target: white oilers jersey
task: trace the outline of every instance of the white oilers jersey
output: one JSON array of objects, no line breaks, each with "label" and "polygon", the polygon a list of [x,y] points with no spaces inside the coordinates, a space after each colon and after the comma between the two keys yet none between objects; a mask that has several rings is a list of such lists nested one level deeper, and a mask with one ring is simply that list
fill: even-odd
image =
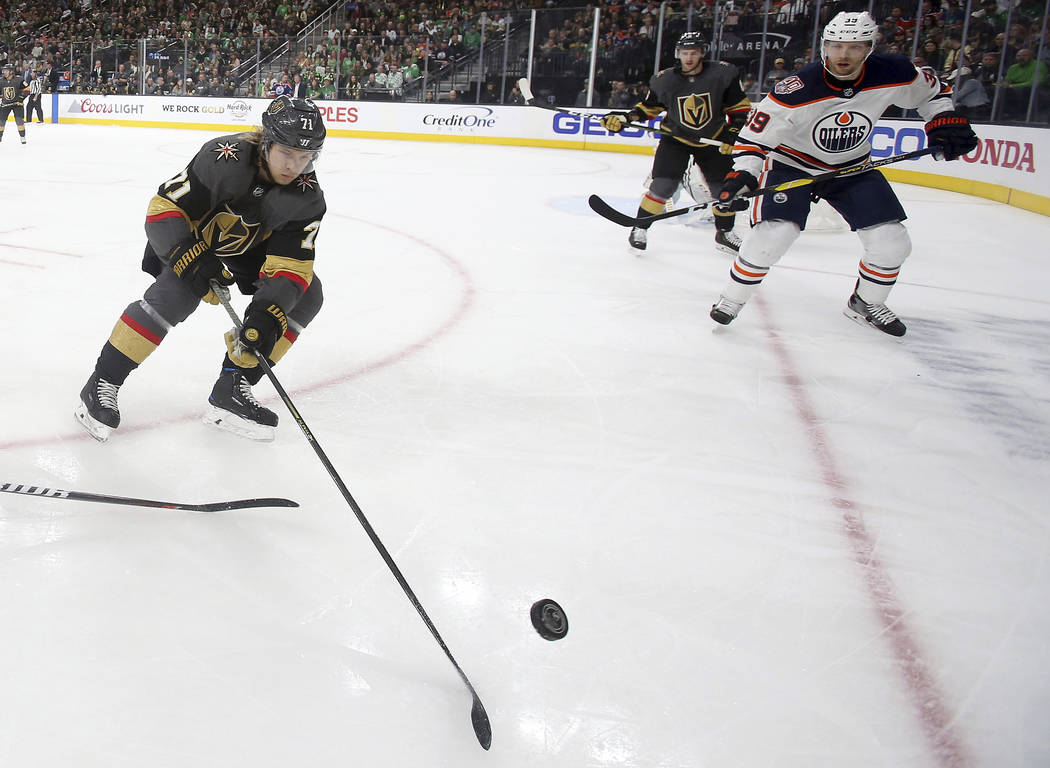
[{"label": "white oilers jersey", "polygon": [[869,141],[875,124],[891,105],[915,110],[927,121],[937,114],[952,109],[951,90],[928,69],[917,70],[906,57],[892,54],[873,54],[866,60],[859,79],[851,83],[836,81],[828,75],[821,62],[811,63],[780,82],[753,110],[735,145],[734,169],[747,171],[758,177],[767,161],[784,164],[812,175],[855,165],[867,159],[871,149]]}]

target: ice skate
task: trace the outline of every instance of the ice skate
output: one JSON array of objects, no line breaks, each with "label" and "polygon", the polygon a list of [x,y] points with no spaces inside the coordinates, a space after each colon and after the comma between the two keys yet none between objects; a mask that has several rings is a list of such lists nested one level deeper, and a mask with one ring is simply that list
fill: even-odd
[{"label": "ice skate", "polygon": [[260,441],[270,441],[274,440],[278,417],[274,412],[260,405],[254,397],[250,383],[241,371],[224,368],[214,386],[209,399],[209,407],[203,418],[203,422],[245,438]]},{"label": "ice skate", "polygon": [[718,323],[723,325],[727,325],[735,319],[744,303],[734,301],[721,295],[718,302],[712,306],[710,313],[710,317]]},{"label": "ice skate", "polygon": [[846,316],[858,323],[869,325],[891,336],[900,337],[905,335],[906,327],[896,315],[883,303],[865,303],[855,290],[843,311]]},{"label": "ice skate", "polygon": [[76,419],[95,439],[101,442],[107,441],[112,431],[118,427],[120,420],[117,398],[120,387],[103,379],[95,372],[85,385],[80,394],[80,402],[74,412]]},{"label": "ice skate", "polygon": [[735,256],[739,251],[742,244],[742,239],[731,230],[720,230],[716,229],[715,238],[716,249]]},{"label": "ice skate", "polygon": [[640,227],[635,227],[631,229],[629,236],[629,243],[631,247],[637,251],[644,251],[647,246],[647,230]]}]

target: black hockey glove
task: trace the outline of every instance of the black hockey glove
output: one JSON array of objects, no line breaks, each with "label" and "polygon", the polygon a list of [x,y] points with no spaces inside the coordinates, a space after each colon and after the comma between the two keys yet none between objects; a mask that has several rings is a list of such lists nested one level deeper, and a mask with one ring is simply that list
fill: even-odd
[{"label": "black hockey glove", "polygon": [[725,133],[721,139],[723,143],[719,148],[720,154],[731,155],[739,133],[746,123],[746,119],[734,118],[730,122]]},{"label": "black hockey glove", "polygon": [[232,274],[226,270],[220,260],[211,250],[206,242],[192,234],[175,245],[169,254],[167,261],[177,276],[186,281],[191,291],[200,298],[204,298],[211,290],[210,281],[215,280],[222,286],[234,285]]},{"label": "black hockey glove", "polygon": [[622,131],[627,124],[641,118],[636,111],[632,110],[627,112],[610,112],[600,118],[600,122],[603,128],[612,133],[618,133]]},{"label": "black hockey glove", "polygon": [[725,176],[715,207],[724,211],[742,211],[748,209],[749,201],[738,197],[747,191],[752,191],[758,188],[758,180],[750,172],[733,170]]},{"label": "black hockey glove", "polygon": [[721,139],[722,143],[718,149],[721,154],[726,155],[730,155],[733,153],[735,144],[739,130],[732,127],[730,127]]},{"label": "black hockey glove", "polygon": [[277,341],[288,329],[287,319],[283,310],[277,305],[272,303],[267,306],[253,301],[247,308],[241,330],[238,336],[238,340],[245,348],[266,356],[270,356]]},{"label": "black hockey glove", "polygon": [[925,128],[929,145],[939,150],[939,154],[947,161],[954,160],[972,151],[978,145],[979,140],[971,127],[967,118],[950,110],[936,115],[933,119],[926,123]]}]

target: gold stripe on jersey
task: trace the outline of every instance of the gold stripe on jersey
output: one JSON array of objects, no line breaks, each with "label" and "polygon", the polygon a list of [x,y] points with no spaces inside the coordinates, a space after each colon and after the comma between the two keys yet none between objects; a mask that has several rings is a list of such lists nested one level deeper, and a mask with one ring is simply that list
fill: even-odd
[{"label": "gold stripe on jersey", "polygon": [[285,334],[280,337],[275,344],[269,358],[273,363],[277,363],[290,349],[297,337],[289,338],[289,334]]},{"label": "gold stripe on jersey", "polygon": [[730,113],[742,111],[750,111],[752,105],[749,99],[745,96],[742,100],[730,106],[722,106],[725,113]]},{"label": "gold stripe on jersey", "polygon": [[189,218],[185,212],[179,206],[168,199],[158,195],[154,195],[148,206],[147,213],[147,217],[155,216],[162,213],[177,212],[180,214],[189,222]]},{"label": "gold stripe on jersey", "polygon": [[644,104],[644,102],[640,102],[633,108],[645,113],[650,119],[657,117],[665,111],[664,107],[660,106],[656,107],[650,107]]},{"label": "gold stripe on jersey", "polygon": [[304,283],[303,288],[307,288],[313,279],[313,260],[304,260],[267,254],[265,261],[260,270],[261,276],[272,277],[280,273],[284,273],[297,277]]},{"label": "gold stripe on jersey", "polygon": [[128,325],[123,317],[116,323],[109,339],[110,344],[136,364],[141,364],[157,348],[158,344],[146,338],[142,333]]}]

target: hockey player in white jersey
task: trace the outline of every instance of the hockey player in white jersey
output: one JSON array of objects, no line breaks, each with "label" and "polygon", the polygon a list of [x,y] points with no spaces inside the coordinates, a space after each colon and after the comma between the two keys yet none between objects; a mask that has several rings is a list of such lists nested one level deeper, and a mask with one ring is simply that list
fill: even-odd
[{"label": "hockey player in white jersey", "polygon": [[[952,111],[951,90],[928,69],[917,70],[905,56],[872,53],[878,25],[869,13],[838,13],[824,29],[821,44],[821,62],[813,62],[781,81],[753,111],[734,147],[734,167],[724,181],[718,205],[743,211],[748,201],[733,198],[751,190],[862,163],[869,157],[871,130],[890,105],[916,110],[924,120],[928,143],[946,160],[954,160],[972,150],[978,141],[966,118]],[[894,336],[903,336],[907,328],[885,303],[912,245],[902,221],[907,217],[891,186],[877,169],[752,199],[751,208],[752,231],[730,269],[730,279],[710,314],[717,323],[730,324],[770,270],[803,231],[814,195],[825,199],[859,235],[863,249],[857,283],[844,311],[847,317]]]}]

